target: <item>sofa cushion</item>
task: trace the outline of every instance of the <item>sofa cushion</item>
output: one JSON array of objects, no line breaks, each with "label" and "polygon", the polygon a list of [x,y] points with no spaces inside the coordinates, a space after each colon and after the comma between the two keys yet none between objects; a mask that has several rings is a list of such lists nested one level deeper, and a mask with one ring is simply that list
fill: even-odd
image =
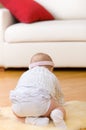
[{"label": "sofa cushion", "polygon": [[43,20],[60,19],[86,19],[86,0],[0,0],[0,1],[5,7],[9,9],[14,16],[20,21],[22,22],[29,23],[38,21]]},{"label": "sofa cushion", "polygon": [[36,42],[36,41],[38,42],[43,41],[43,42],[47,41],[45,42],[52,41],[86,41],[86,20],[52,20],[50,21],[46,21],[38,22],[30,24],[26,24],[22,23],[15,24],[8,27],[5,32],[5,41],[8,42],[30,42],[28,41]]},{"label": "sofa cushion", "polygon": [[53,20],[54,18],[45,8],[38,3],[33,0],[0,0],[0,3],[2,3],[4,7],[5,7],[10,10],[13,15],[21,22],[28,23],[30,23],[43,20],[51,20],[51,19]]}]

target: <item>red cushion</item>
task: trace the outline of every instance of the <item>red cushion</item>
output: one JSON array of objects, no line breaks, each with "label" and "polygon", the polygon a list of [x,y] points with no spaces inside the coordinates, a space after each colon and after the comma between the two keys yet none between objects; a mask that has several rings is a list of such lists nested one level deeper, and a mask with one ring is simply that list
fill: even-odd
[{"label": "red cushion", "polygon": [[9,9],[12,14],[21,22],[28,23],[36,22],[37,21],[48,20],[52,20],[55,18],[43,7],[41,7],[43,6],[33,0],[0,0],[0,2],[5,8]]}]

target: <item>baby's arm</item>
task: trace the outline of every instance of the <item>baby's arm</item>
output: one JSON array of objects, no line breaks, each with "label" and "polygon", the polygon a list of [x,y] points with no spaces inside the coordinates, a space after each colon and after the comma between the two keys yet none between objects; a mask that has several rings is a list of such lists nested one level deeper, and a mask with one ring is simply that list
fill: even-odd
[{"label": "baby's arm", "polygon": [[59,104],[63,105],[64,103],[64,96],[61,89],[61,86],[58,79],[56,79],[55,84],[55,86],[56,98]]}]

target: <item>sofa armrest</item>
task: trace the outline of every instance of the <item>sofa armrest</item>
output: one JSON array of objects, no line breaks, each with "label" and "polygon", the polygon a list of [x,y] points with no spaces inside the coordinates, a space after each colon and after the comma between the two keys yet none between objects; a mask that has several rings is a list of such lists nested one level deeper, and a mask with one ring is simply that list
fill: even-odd
[{"label": "sofa armrest", "polygon": [[0,44],[3,43],[4,39],[4,33],[7,27],[13,24],[14,22],[15,24],[15,19],[14,18],[8,9],[6,9],[2,8],[1,10],[0,8]]}]

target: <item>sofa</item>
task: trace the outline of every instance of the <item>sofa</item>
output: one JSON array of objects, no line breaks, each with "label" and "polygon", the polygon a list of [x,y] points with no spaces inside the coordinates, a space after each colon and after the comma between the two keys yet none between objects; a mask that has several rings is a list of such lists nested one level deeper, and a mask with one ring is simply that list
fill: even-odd
[{"label": "sofa", "polygon": [[38,52],[41,52],[49,54],[52,58],[55,64],[55,67],[62,68],[70,67],[71,68],[85,68],[86,66],[86,0],[57,0],[58,4],[56,5],[57,9],[57,19],[52,20],[48,20],[38,21],[31,23],[18,22],[10,11],[10,10],[4,7],[5,8],[0,9],[0,67],[9,68],[15,68],[28,67],[29,65],[30,59],[32,55]]}]

